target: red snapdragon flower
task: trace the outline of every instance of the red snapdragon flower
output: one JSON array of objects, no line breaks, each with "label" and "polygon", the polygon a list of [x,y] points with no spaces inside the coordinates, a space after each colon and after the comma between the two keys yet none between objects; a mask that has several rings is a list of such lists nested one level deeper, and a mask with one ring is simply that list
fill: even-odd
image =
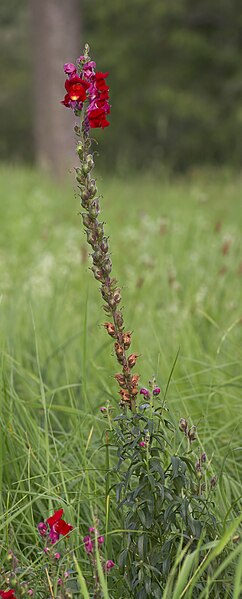
[{"label": "red snapdragon flower", "polygon": [[14,596],[15,591],[11,589],[11,590],[8,591],[0,590],[0,597],[3,599],[16,599],[15,594]]},{"label": "red snapdragon flower", "polygon": [[66,80],[65,85],[66,90],[68,96],[71,101],[83,102],[86,100],[87,96],[87,89],[88,89],[90,85],[86,80],[82,79],[77,75],[74,75],[74,76]]},{"label": "red snapdragon flower", "polygon": [[81,56],[77,61],[77,68],[71,63],[64,64],[64,71],[69,76],[65,82],[66,94],[62,102],[65,107],[73,109],[76,114],[80,116],[80,112],[83,108],[83,103],[87,100],[88,102],[86,111],[83,118],[85,123],[85,128],[105,128],[110,124],[105,115],[110,113],[109,96],[109,87],[106,82],[108,72],[95,72],[96,62],[89,60],[85,61],[85,56]]},{"label": "red snapdragon flower", "polygon": [[88,113],[89,123],[91,128],[97,128],[101,127],[104,128],[110,125],[109,121],[107,121],[105,112],[101,107],[97,107],[92,110]]},{"label": "red snapdragon flower", "polygon": [[72,529],[73,531],[73,527],[72,525],[68,523],[63,519],[62,518],[64,511],[63,509],[58,509],[60,510],[55,511],[53,515],[49,517],[46,521],[47,524],[49,524],[50,528],[49,536],[52,543],[54,543],[58,540],[60,535],[66,536]]}]

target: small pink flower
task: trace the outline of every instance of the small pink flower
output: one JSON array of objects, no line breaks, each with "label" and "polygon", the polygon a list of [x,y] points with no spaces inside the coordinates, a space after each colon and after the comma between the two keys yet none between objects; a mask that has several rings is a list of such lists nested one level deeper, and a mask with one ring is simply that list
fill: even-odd
[{"label": "small pink flower", "polygon": [[44,551],[45,554],[48,554],[50,550],[49,549],[48,547],[44,547],[43,551]]},{"label": "small pink flower", "polygon": [[54,526],[53,526],[50,531],[49,533],[49,537],[52,544],[56,543],[59,539],[60,536],[58,532],[56,532]]},{"label": "small pink flower", "polygon": [[104,543],[104,536],[99,536],[98,539],[98,544],[101,545]]},{"label": "small pink flower", "polygon": [[76,66],[72,63],[65,63],[64,68],[64,72],[70,76],[71,76],[75,75],[77,71],[76,70]]},{"label": "small pink flower", "polygon": [[57,560],[59,560],[61,556],[62,555],[58,552],[57,551],[54,555],[54,558]]},{"label": "small pink flower", "polygon": [[64,577],[66,580],[69,576],[69,573],[70,572],[66,571],[64,573]]},{"label": "small pink flower", "polygon": [[148,398],[150,397],[150,394],[148,389],[146,388],[141,388],[140,390],[140,394]]},{"label": "small pink flower", "polygon": [[84,544],[84,547],[87,554],[89,554],[93,553],[93,543],[90,536],[88,535],[86,536],[85,536],[83,540]]},{"label": "small pink flower", "polygon": [[100,407],[100,412],[102,413],[106,413],[107,412],[107,408],[105,406],[101,406],[103,407]]},{"label": "small pink flower", "polygon": [[34,593],[32,589],[29,589],[27,593],[29,596],[33,596]]},{"label": "small pink flower", "polygon": [[145,441],[141,441],[140,443],[139,441],[139,446],[145,448],[146,446],[146,442]]},{"label": "small pink flower", "polygon": [[157,385],[153,390],[153,396],[156,396],[160,394],[161,390]]},{"label": "small pink flower", "polygon": [[89,532],[92,533],[96,533],[97,531],[98,530],[94,527],[89,527]]},{"label": "small pink flower", "polygon": [[108,571],[112,569],[115,565],[116,564],[112,561],[114,560],[107,560],[106,564],[105,565],[105,570]]},{"label": "small pink flower", "polygon": [[40,522],[38,525],[38,531],[41,536],[46,536],[47,530],[47,524],[46,526],[45,522]]},{"label": "small pink flower", "polygon": [[60,577],[57,582],[58,586],[61,586],[63,583],[62,579]]}]

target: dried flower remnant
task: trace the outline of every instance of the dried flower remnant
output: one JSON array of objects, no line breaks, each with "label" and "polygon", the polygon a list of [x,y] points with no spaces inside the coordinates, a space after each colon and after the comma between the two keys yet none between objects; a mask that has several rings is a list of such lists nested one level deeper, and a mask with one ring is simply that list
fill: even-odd
[{"label": "dried flower remnant", "polygon": [[138,382],[138,375],[132,375],[131,370],[136,363],[139,354],[131,353],[128,357],[126,353],[131,345],[131,331],[125,331],[122,311],[120,307],[121,295],[116,279],[111,276],[112,270],[112,263],[109,251],[108,239],[104,231],[104,223],[98,219],[100,211],[100,202],[96,182],[91,173],[94,166],[94,160],[91,151],[91,140],[89,136],[90,129],[97,128],[105,128],[110,124],[107,120],[107,116],[110,112],[109,95],[109,89],[107,82],[108,72],[96,72],[96,63],[90,59],[88,45],[86,45],[83,55],[77,60],[77,65],[70,63],[64,64],[64,71],[67,76],[65,87],[67,93],[63,101],[64,106],[72,109],[77,117],[80,117],[80,126],[76,125],[74,130],[78,139],[77,150],[81,165],[76,169],[76,177],[80,194],[81,205],[84,210],[82,214],[83,223],[86,233],[87,241],[92,248],[91,256],[93,264],[91,269],[96,280],[101,284],[100,291],[104,303],[103,307],[108,319],[103,325],[110,337],[115,340],[114,353],[119,364],[122,368],[122,372],[114,376],[120,388],[120,406],[130,408],[132,412],[136,412],[136,398],[138,391],[137,384],[132,377],[136,376]]}]

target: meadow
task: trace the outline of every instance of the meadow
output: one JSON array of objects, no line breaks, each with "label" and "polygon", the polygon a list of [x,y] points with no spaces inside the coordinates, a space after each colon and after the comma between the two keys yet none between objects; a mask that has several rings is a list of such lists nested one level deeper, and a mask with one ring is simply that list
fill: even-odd
[{"label": "meadow", "polygon": [[[65,507],[65,518],[75,526],[71,539],[83,575],[88,577],[88,563],[82,540],[96,513],[100,521],[100,530],[109,534],[109,558],[115,561],[120,541],[119,522],[111,497],[109,531],[105,530],[105,480],[106,468],[104,435],[106,423],[99,409],[109,401],[119,412],[117,386],[113,378],[116,368],[111,343],[101,325],[105,319],[101,309],[102,302],[98,287],[89,269],[91,264],[80,215],[79,200],[74,194],[74,178],[71,173],[65,183],[54,183],[32,170],[2,167],[0,171],[1,207],[0,270],[1,366],[0,435],[1,561],[4,567],[8,550],[13,548],[28,569],[38,572],[40,544],[36,526],[54,508]],[[167,403],[175,426],[184,417],[198,427],[199,441],[218,480],[215,496],[217,514],[226,536],[240,514],[242,489],[241,465],[242,309],[242,178],[229,172],[195,171],[188,177],[172,179],[149,175],[98,178],[99,191],[103,194],[102,211],[110,241],[114,272],[122,289],[126,327],[134,331],[132,349],[141,355],[138,365],[142,386],[154,375],[163,393],[167,390]],[[227,541],[230,545],[228,572],[233,571],[233,586],[226,568],[217,575],[228,579],[227,597],[239,599],[241,591],[241,547],[236,524]],[[122,594],[119,573],[114,567],[109,580],[109,597],[128,599]],[[193,597],[192,588],[184,594],[174,588],[166,597]],[[111,462],[116,460],[111,448]]]}]

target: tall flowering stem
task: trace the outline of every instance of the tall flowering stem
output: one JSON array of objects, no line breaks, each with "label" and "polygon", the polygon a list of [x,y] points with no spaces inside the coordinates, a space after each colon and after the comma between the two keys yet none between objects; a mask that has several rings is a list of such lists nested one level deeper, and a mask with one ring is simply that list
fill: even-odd
[{"label": "tall flowering stem", "polygon": [[104,325],[107,332],[114,340],[114,351],[118,362],[122,370],[114,376],[120,388],[119,393],[121,397],[120,403],[121,407],[129,407],[134,414],[136,410],[136,397],[138,393],[139,374],[133,374],[133,369],[139,356],[134,353],[129,353],[131,342],[131,331],[125,331],[123,313],[121,306],[121,291],[116,280],[112,275],[112,263],[110,255],[108,238],[105,233],[104,224],[100,217],[100,198],[97,187],[96,180],[92,175],[94,164],[93,154],[91,150],[92,142],[90,135],[90,128],[106,128],[109,124],[106,118],[110,111],[109,98],[109,89],[106,83],[107,73],[96,72],[96,63],[89,58],[89,45],[85,45],[84,53],[77,61],[77,66],[68,63],[63,67],[68,77],[65,83],[67,94],[62,102],[65,106],[74,110],[76,116],[80,118],[80,123],[75,126],[74,130],[77,137],[77,153],[81,163],[76,169],[76,176],[83,212],[81,213],[88,243],[92,249],[91,255],[93,264],[91,269],[95,278],[100,284],[100,290],[104,303],[103,308],[108,318]]}]

